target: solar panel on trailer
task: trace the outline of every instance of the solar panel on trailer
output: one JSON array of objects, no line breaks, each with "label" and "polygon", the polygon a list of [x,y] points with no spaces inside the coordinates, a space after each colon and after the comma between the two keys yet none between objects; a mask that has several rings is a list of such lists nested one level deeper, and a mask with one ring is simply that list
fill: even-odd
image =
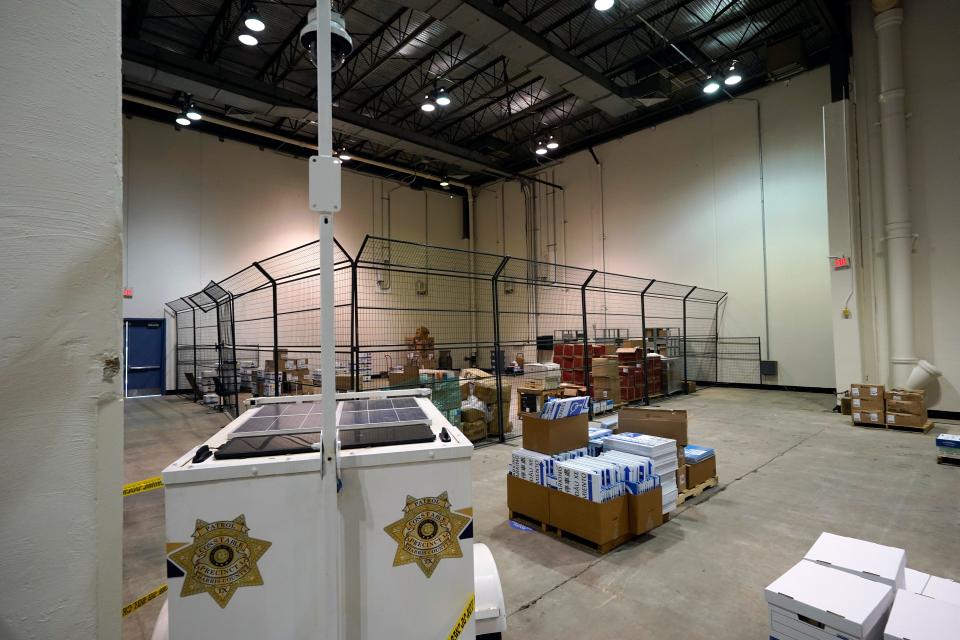
[{"label": "solar panel on trailer", "polygon": [[299,403],[284,405],[264,405],[258,412],[229,434],[228,438],[295,433],[315,432],[322,430],[322,415],[319,403]]},{"label": "solar panel on trailer", "polygon": [[386,426],[375,426],[371,425],[355,429],[341,430],[338,435],[342,449],[348,449],[432,442],[437,438],[428,424],[414,424],[412,425]]}]

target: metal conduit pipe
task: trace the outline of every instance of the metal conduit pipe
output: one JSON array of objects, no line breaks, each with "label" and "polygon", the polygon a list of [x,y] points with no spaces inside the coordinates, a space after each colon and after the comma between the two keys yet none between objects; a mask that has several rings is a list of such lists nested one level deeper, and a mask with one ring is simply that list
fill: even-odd
[{"label": "metal conduit pipe", "polygon": [[915,238],[908,198],[906,121],[902,42],[903,11],[900,7],[889,8],[892,2],[875,0],[873,7],[877,12],[874,22],[878,43],[880,86],[879,95],[884,185],[885,235],[888,286],[887,301],[890,332],[890,382],[896,388],[921,388],[941,374],[931,363],[918,360],[915,349],[915,334],[912,283],[912,255]]},{"label": "metal conduit pipe", "polygon": [[[313,143],[247,126],[227,119],[220,118],[204,113],[203,120],[207,122],[253,135],[314,151],[318,151],[318,145]],[[440,182],[443,176],[440,176],[394,165],[377,160],[351,154],[353,160],[362,163],[433,181]],[[179,108],[165,103],[130,94],[124,93],[123,100],[172,113],[179,113]],[[467,189],[470,185],[451,179],[449,184]]]}]

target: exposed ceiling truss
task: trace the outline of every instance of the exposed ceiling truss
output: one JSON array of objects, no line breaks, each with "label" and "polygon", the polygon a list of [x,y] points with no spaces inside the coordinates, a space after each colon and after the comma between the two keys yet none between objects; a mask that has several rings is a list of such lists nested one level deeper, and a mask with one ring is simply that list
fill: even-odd
[{"label": "exposed ceiling truss", "polygon": [[[735,58],[746,72],[739,93],[777,79],[767,68],[767,48],[783,41],[799,42],[798,69],[823,64],[849,37],[846,3],[823,0],[620,0],[607,12],[597,12],[589,0],[333,0],[354,39],[354,50],[334,79],[335,141],[354,152],[429,174],[457,176],[473,185],[535,169],[541,160],[532,153],[540,139],[552,134],[562,145],[547,161],[695,110],[721,98],[706,98],[700,91],[705,75]],[[256,137],[248,131],[263,131],[282,139],[315,140],[315,72],[298,41],[311,0],[123,0],[124,91],[147,99],[128,112],[169,122],[169,112],[147,109],[143,104],[175,104],[185,92],[191,94],[205,112],[244,124],[244,142]],[[267,25],[254,48],[237,42],[246,11],[255,6]],[[424,95],[441,86],[454,100],[450,106],[427,114],[420,109]],[[293,153],[292,147],[267,138],[260,145]],[[229,136],[222,128],[209,127],[213,134]]]}]

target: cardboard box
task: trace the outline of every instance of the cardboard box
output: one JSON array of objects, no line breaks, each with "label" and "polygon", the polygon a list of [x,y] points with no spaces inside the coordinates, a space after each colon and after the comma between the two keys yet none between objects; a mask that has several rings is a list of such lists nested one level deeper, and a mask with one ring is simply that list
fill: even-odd
[{"label": "cardboard box", "polygon": [[852,399],[849,397],[841,397],[840,403],[841,415],[848,415],[848,416],[852,414]]},{"label": "cardboard box", "polygon": [[509,418],[510,416],[510,405],[508,401],[499,406],[501,407],[493,406],[491,409],[492,415],[490,420],[487,424],[488,426],[488,435],[499,435],[500,425],[500,421],[503,420],[503,433],[510,433],[513,429],[513,425]]},{"label": "cardboard box", "polygon": [[904,400],[896,400],[890,399],[886,401],[885,410],[888,412],[921,416],[920,415],[926,416],[926,407],[924,401]]},{"label": "cardboard box", "polygon": [[765,589],[765,599],[771,606],[799,617],[812,626],[830,627],[848,637],[876,640],[882,637],[883,624],[893,602],[895,590],[890,586],[868,580],[808,561],[802,560]]},{"label": "cardboard box", "polygon": [[622,496],[606,502],[598,503],[555,490],[549,490],[549,511],[551,524],[568,533],[601,545],[611,542],[630,533],[630,516],[627,496]]},{"label": "cardboard box", "polygon": [[885,399],[889,401],[908,402],[914,402],[925,403],[925,390],[910,390],[894,389],[885,392],[884,395]]},{"label": "cardboard box", "polygon": [[473,442],[474,442],[484,439],[488,434],[488,426],[486,421],[482,420],[466,421],[461,421],[460,429],[467,438]]},{"label": "cardboard box", "polygon": [[900,413],[885,412],[885,424],[889,426],[912,427],[920,428],[924,426],[928,419],[926,413],[922,415],[916,415]]},{"label": "cardboard box", "polygon": [[808,561],[827,566],[870,580],[882,583],[896,589],[903,589],[905,585],[906,554],[903,549],[881,545],[867,541],[823,532],[804,557]]},{"label": "cardboard box", "polygon": [[883,640],[912,640],[957,638],[960,627],[960,607],[950,603],[901,590],[897,594],[884,630]]},{"label": "cardboard box", "polygon": [[640,494],[627,496],[630,527],[630,533],[634,535],[640,535],[654,529],[663,523],[662,505],[662,487],[657,487],[655,490]]},{"label": "cardboard box", "polygon": [[475,408],[465,408],[461,410],[461,419],[463,422],[484,421],[486,420],[487,416],[486,412]]},{"label": "cardboard box", "polygon": [[521,417],[523,424],[523,447],[530,450],[550,455],[588,446],[588,418],[586,414],[554,420],[545,420],[532,413],[522,413]]},{"label": "cardboard box", "polygon": [[908,568],[905,568],[905,590],[917,594],[922,594],[924,589],[927,585],[931,577],[930,574],[925,573]]},{"label": "cardboard box", "polygon": [[389,383],[391,387],[405,387],[414,386],[419,383],[419,367],[416,365],[405,365],[402,372],[389,372],[388,377]]},{"label": "cardboard box", "polygon": [[851,398],[851,411],[870,412],[883,412],[885,407],[883,398],[867,397],[869,398]]},{"label": "cardboard box", "polygon": [[883,399],[885,396],[885,390],[884,386],[880,385],[852,384],[850,388],[850,394],[851,398],[878,398]]},{"label": "cardboard box", "polygon": [[884,425],[885,423],[884,411],[874,412],[862,412],[855,410],[853,410],[851,415],[853,424],[870,425]]},{"label": "cardboard box", "polygon": [[716,464],[716,457],[714,456],[700,462],[691,464],[686,464],[686,485],[677,485],[687,489],[691,489],[716,476],[717,475]]},{"label": "cardboard box", "polygon": [[547,524],[551,523],[549,495],[552,490],[542,485],[536,484],[508,474],[507,479],[507,502],[509,510]]},{"label": "cardboard box", "polygon": [[683,447],[688,444],[687,429],[687,414],[685,410],[670,410],[635,408],[623,408],[619,414],[619,428],[621,432],[632,432],[662,437],[676,440],[679,447]]}]

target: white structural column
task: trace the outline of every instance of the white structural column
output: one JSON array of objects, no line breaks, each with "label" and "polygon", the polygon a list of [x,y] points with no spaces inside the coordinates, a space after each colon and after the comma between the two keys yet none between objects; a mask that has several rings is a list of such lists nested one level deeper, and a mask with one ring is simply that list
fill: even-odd
[{"label": "white structural column", "polygon": [[878,39],[880,87],[881,130],[884,184],[885,238],[888,284],[888,310],[890,341],[890,383],[898,387],[904,387],[917,361],[915,350],[912,279],[912,255],[914,236],[908,202],[908,188],[905,98],[903,78],[902,33],[903,11],[899,8],[887,10],[876,16],[874,24]]},{"label": "white structural column", "polygon": [[120,3],[115,0],[85,0],[81,2],[39,2],[35,0],[1,0],[0,5],[0,241],[0,531],[0,577],[0,639],[119,640],[121,624],[122,447],[121,348],[121,132]]}]

